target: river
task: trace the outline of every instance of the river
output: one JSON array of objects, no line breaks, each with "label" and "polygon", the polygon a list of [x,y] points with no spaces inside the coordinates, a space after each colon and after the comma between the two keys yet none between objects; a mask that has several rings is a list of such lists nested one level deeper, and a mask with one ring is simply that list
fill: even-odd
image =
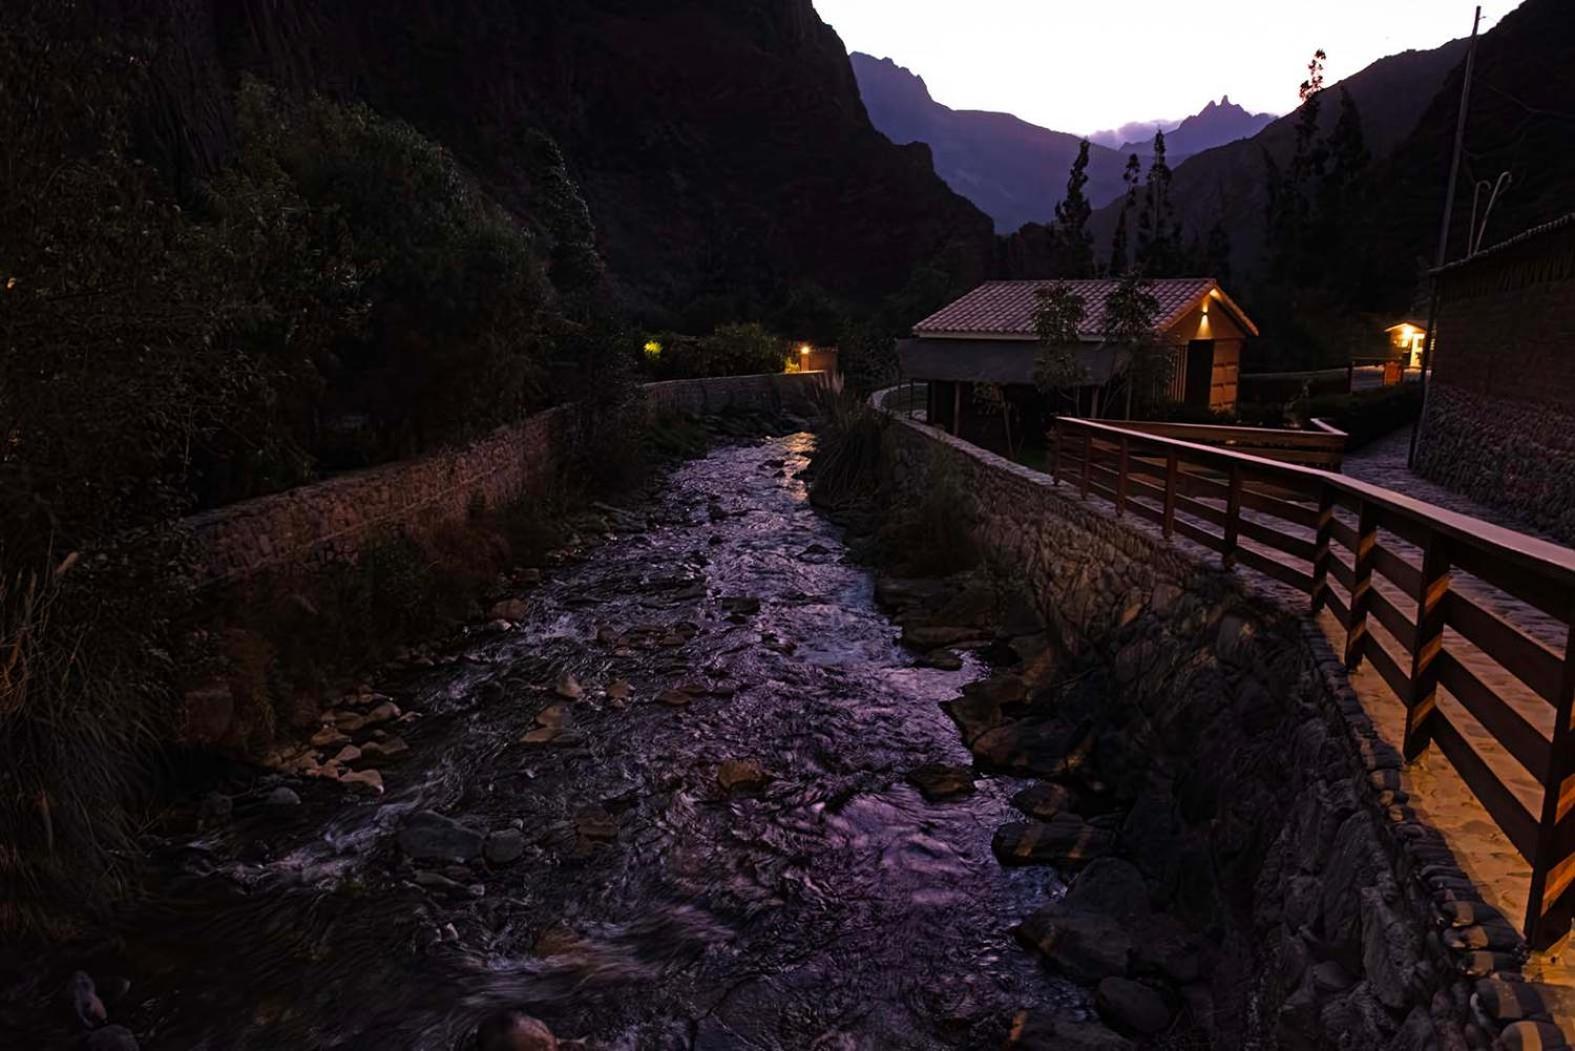
[{"label": "river", "polygon": [[[73,965],[128,976],[132,990],[111,1012],[147,1049],[460,1048],[490,1011],[519,1007],[594,1049],[998,1048],[1018,1008],[1080,1011],[1087,995],[1051,976],[1011,938],[1010,927],[1060,888],[1051,868],[1001,868],[989,849],[995,828],[1018,817],[1008,799],[1024,782],[981,776],[973,795],[928,804],[904,777],[923,762],[970,763],[955,726],[937,705],[988,670],[971,655],[957,672],[920,666],[897,642],[898,628],[875,606],[872,572],[848,561],[840,530],[812,509],[798,477],[814,438],[803,434],[721,447],[676,468],[658,498],[628,510],[645,525],[621,530],[526,593],[528,616],[510,632],[476,634],[447,662],[375,684],[412,716],[407,759],[384,769],[386,792],[378,797],[315,782],[299,787],[302,806],[258,806],[269,783],[234,801],[234,817],[214,831],[161,850],[153,903],[127,910],[117,946]],[[398,832],[417,812],[432,810],[483,833],[518,828],[525,853],[512,863],[412,864],[398,849]],[[724,790],[717,772],[730,759],[746,781],[763,770],[764,787]],[[566,674],[584,688],[579,700],[557,695]],[[627,701],[605,693],[620,678],[629,684]],[[544,744],[520,740],[545,722]]]}]

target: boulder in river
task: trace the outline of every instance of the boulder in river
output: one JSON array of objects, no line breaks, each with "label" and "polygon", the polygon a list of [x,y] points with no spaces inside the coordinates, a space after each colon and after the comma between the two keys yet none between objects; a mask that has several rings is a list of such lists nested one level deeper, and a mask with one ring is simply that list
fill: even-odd
[{"label": "boulder in river", "polygon": [[992,839],[992,849],[1003,865],[1044,864],[1067,865],[1089,861],[1109,851],[1114,837],[1108,830],[1091,824],[1074,814],[1063,812],[1048,821],[1011,822],[1001,827]]},{"label": "boulder in river", "polygon": [[1006,1045],[1007,1051],[1134,1051],[1135,1046],[1132,1042],[1097,1023],[1074,1021],[1035,1011],[1023,1011],[1015,1018]]},{"label": "boulder in river", "polygon": [[1065,785],[1053,782],[1040,782],[1021,790],[1014,795],[1011,801],[1014,807],[1031,817],[1046,822],[1063,811],[1075,811],[1077,807],[1077,798],[1073,790]]},{"label": "boulder in river", "polygon": [[679,708],[688,706],[692,701],[692,695],[680,689],[671,688],[662,690],[656,697],[658,703],[671,707]]},{"label": "boulder in river", "polygon": [[556,694],[560,697],[571,700],[578,700],[583,694],[583,688],[573,674],[568,672],[563,672],[557,678],[554,689]]},{"label": "boulder in river", "polygon": [[974,790],[973,768],[956,764],[928,763],[912,769],[907,776],[908,781],[916,786],[927,801],[934,802],[970,793]]},{"label": "boulder in river", "polygon": [[517,622],[525,619],[528,612],[527,604],[523,598],[516,597],[498,601],[494,603],[488,612],[488,620],[504,620],[512,622]]},{"label": "boulder in river", "polygon": [[729,793],[757,791],[764,787],[769,780],[769,776],[760,764],[753,760],[729,759],[719,765],[717,775],[718,781],[722,788]]},{"label": "boulder in river", "polygon": [[483,850],[484,856],[491,865],[506,865],[518,860],[525,852],[525,840],[522,830],[511,828],[506,828],[491,832],[485,841]]},{"label": "boulder in river", "polygon": [[931,650],[985,638],[986,634],[981,629],[962,626],[946,625],[914,624],[910,623],[904,626],[901,640],[904,645],[921,650]]},{"label": "boulder in river", "polygon": [[1082,755],[1092,743],[1092,736],[1087,727],[1053,717],[1018,720],[1002,724],[979,735],[968,745],[982,765],[1008,772],[1051,778],[1061,778],[1081,763]]},{"label": "boulder in river", "polygon": [[103,1025],[107,1019],[107,1012],[103,1003],[99,996],[93,979],[84,971],[75,971],[67,982],[67,995],[73,1015],[82,1027],[89,1028]]},{"label": "boulder in river", "polygon": [[339,779],[342,784],[350,785],[381,796],[385,789],[381,773],[376,768],[368,768],[341,774]]},{"label": "boulder in river", "polygon": [[1102,980],[1096,990],[1096,1005],[1102,1018],[1118,1030],[1141,1036],[1151,1036],[1165,1031],[1171,1024],[1172,1012],[1164,996],[1158,991],[1140,982],[1120,976],[1112,976]]},{"label": "boulder in river", "polygon": [[272,807],[291,807],[300,805],[301,800],[298,794],[290,787],[281,785],[273,789],[264,799],[265,805]]},{"label": "boulder in river", "polygon": [[465,863],[473,860],[481,854],[483,842],[482,835],[435,811],[423,810],[411,815],[400,830],[397,837],[400,848],[407,856],[417,860],[438,860]]},{"label": "boulder in river", "polygon": [[1114,918],[1099,913],[1071,911],[1059,902],[1033,912],[1014,932],[1020,942],[1043,955],[1054,967],[1077,981],[1092,984],[1112,976],[1126,975],[1133,948],[1132,938],[1125,925]]},{"label": "boulder in river", "polygon": [[998,702],[989,696],[966,694],[957,699],[941,702],[941,706],[958,726],[965,744],[970,746],[985,733],[1003,724],[1004,718]]},{"label": "boulder in river", "polygon": [[133,1034],[121,1025],[110,1025],[96,1030],[89,1034],[82,1044],[85,1051],[139,1051],[139,1045]]}]

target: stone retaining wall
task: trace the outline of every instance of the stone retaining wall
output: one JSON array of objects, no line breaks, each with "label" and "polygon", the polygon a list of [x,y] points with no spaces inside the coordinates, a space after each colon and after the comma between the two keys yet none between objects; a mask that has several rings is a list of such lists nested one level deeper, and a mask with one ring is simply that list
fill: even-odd
[{"label": "stone retaining wall", "polygon": [[[498,508],[525,493],[539,491],[551,478],[574,439],[576,421],[572,405],[550,409],[466,446],[348,474],[204,513],[187,519],[208,580],[231,582],[282,566],[306,568],[354,558],[367,538],[395,529],[418,534],[449,522],[462,521],[475,507]],[[821,372],[670,381],[645,385],[643,402],[648,416],[670,413],[700,415],[731,410],[766,412],[811,412],[814,392],[826,381]]]},{"label": "stone retaining wall", "polygon": [[1418,443],[1417,467],[1420,474],[1481,503],[1503,509],[1568,544],[1575,544],[1575,414],[1547,404],[1463,390],[1451,383],[1435,380],[1428,392],[1425,420]]},{"label": "stone retaining wall", "polygon": [[892,419],[886,463],[899,491],[914,492],[948,474],[971,499],[974,533],[986,551],[1029,587],[1065,650],[1105,679],[1106,730],[1140,786],[1120,828],[1119,850],[1142,870],[1158,906],[1206,936],[1215,953],[1204,982],[1185,992],[1195,1017],[1209,1018],[1214,1046],[1360,1049],[1487,1048],[1511,1015],[1471,1008],[1502,999],[1525,948],[1512,927],[1489,913],[1437,834],[1410,811],[1401,755],[1379,738],[1319,628],[1300,613],[1306,603],[1222,570],[1189,543],[1173,543],[1042,475],[910,420]]}]

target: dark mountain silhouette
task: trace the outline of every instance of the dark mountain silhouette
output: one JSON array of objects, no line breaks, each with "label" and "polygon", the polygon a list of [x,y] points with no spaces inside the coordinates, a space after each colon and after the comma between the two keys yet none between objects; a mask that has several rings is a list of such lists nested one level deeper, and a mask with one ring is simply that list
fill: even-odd
[{"label": "dark mountain silhouette", "polygon": [[[1036,126],[1004,113],[952,109],[933,101],[922,78],[889,60],[854,52],[851,59],[865,105],[875,126],[895,143],[924,142],[933,152],[935,169],[953,190],[966,196],[993,218],[997,231],[1010,232],[1029,222],[1047,222],[1052,216],[1055,203],[1063,196],[1068,171],[1078,152],[1081,137]],[[1123,192],[1121,174],[1127,155],[1096,145],[1090,152],[1088,197],[1097,205],[1114,199]]]},{"label": "dark mountain silhouette", "polygon": [[[1175,166],[1172,192],[1185,237],[1203,238],[1217,221],[1229,238],[1231,272],[1238,281],[1254,272],[1263,254],[1267,195],[1264,152],[1283,164],[1294,150],[1295,112],[1272,122],[1253,137],[1206,150]],[[1463,59],[1466,41],[1456,40],[1431,50],[1406,52],[1380,59],[1328,89],[1327,99],[1335,100],[1341,87],[1350,93],[1360,111],[1367,148],[1378,161],[1393,154],[1431,105],[1450,71]],[[1120,209],[1118,203],[1097,210],[1091,223],[1098,252],[1106,253]],[[1324,105],[1320,116],[1327,133],[1338,116],[1338,105]],[[1415,163],[1418,158],[1407,156],[1406,163]],[[1441,163],[1431,155],[1426,163]]]},{"label": "dark mountain silhouette", "polygon": [[[1201,111],[1179,122],[1162,122],[1156,126],[1165,130],[1168,163],[1174,166],[1182,160],[1205,150],[1241,139],[1250,138],[1277,118],[1272,113],[1251,113],[1225,96],[1218,102],[1210,101]],[[1122,154],[1138,153],[1146,161],[1150,156],[1154,127],[1136,129],[1137,134],[1119,148]]]},{"label": "dark mountain silhouette", "polygon": [[700,299],[721,298],[741,310],[797,289],[867,303],[903,288],[917,267],[943,256],[961,285],[977,274],[991,251],[990,220],[936,178],[925,146],[894,146],[870,125],[841,39],[817,16],[810,0],[677,0],[662,4],[585,0],[571,4],[478,0],[462,5],[413,0],[345,4],[318,0],[96,0],[104,30],[148,40],[157,88],[140,119],[142,147],[188,190],[223,161],[231,145],[233,88],[242,72],[255,74],[297,96],[313,91],[362,99],[384,113],[405,119],[453,152],[501,202],[528,221],[534,200],[519,160],[521,134],[537,128],[556,138],[587,200],[618,289],[631,306],[647,314],[680,311]]}]

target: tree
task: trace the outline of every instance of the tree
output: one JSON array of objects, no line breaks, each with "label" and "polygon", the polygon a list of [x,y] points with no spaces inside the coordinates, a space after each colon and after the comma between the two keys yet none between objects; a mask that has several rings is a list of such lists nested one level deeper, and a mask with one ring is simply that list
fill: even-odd
[{"label": "tree", "polygon": [[1151,283],[1141,274],[1135,271],[1123,276],[1117,287],[1108,297],[1105,305],[1106,343],[1126,351],[1127,361],[1121,375],[1125,396],[1127,417],[1131,419],[1134,408],[1144,412],[1164,400],[1166,387],[1175,369],[1174,349],[1160,339],[1154,328],[1160,305],[1151,290]]},{"label": "tree", "polygon": [[1134,153],[1129,156],[1123,175],[1126,190],[1112,241],[1108,270],[1112,276],[1120,276],[1131,266],[1131,256],[1129,242],[1129,226],[1137,206],[1141,166],[1138,155]]},{"label": "tree", "polygon": [[1080,144],[1079,151],[1070,169],[1064,198],[1055,206],[1055,224],[1058,253],[1057,275],[1073,278],[1089,277],[1093,271],[1092,238],[1087,229],[1087,223],[1093,211],[1084,191],[1089,178],[1086,173],[1089,162],[1090,142],[1085,139]]},{"label": "tree", "polygon": [[1086,371],[1077,360],[1076,350],[1081,341],[1081,326],[1087,308],[1081,296],[1064,283],[1058,283],[1036,290],[1036,304],[1033,314],[1034,329],[1040,344],[1034,366],[1034,384],[1041,393],[1063,396],[1070,390],[1074,409],[1076,402],[1076,388],[1087,381]]},{"label": "tree", "polygon": [[1143,203],[1139,216],[1136,261],[1139,270],[1151,276],[1171,276],[1180,264],[1179,228],[1176,222],[1171,194],[1172,171],[1166,160],[1166,147],[1163,131],[1157,131],[1153,144],[1153,154],[1145,180]]}]

